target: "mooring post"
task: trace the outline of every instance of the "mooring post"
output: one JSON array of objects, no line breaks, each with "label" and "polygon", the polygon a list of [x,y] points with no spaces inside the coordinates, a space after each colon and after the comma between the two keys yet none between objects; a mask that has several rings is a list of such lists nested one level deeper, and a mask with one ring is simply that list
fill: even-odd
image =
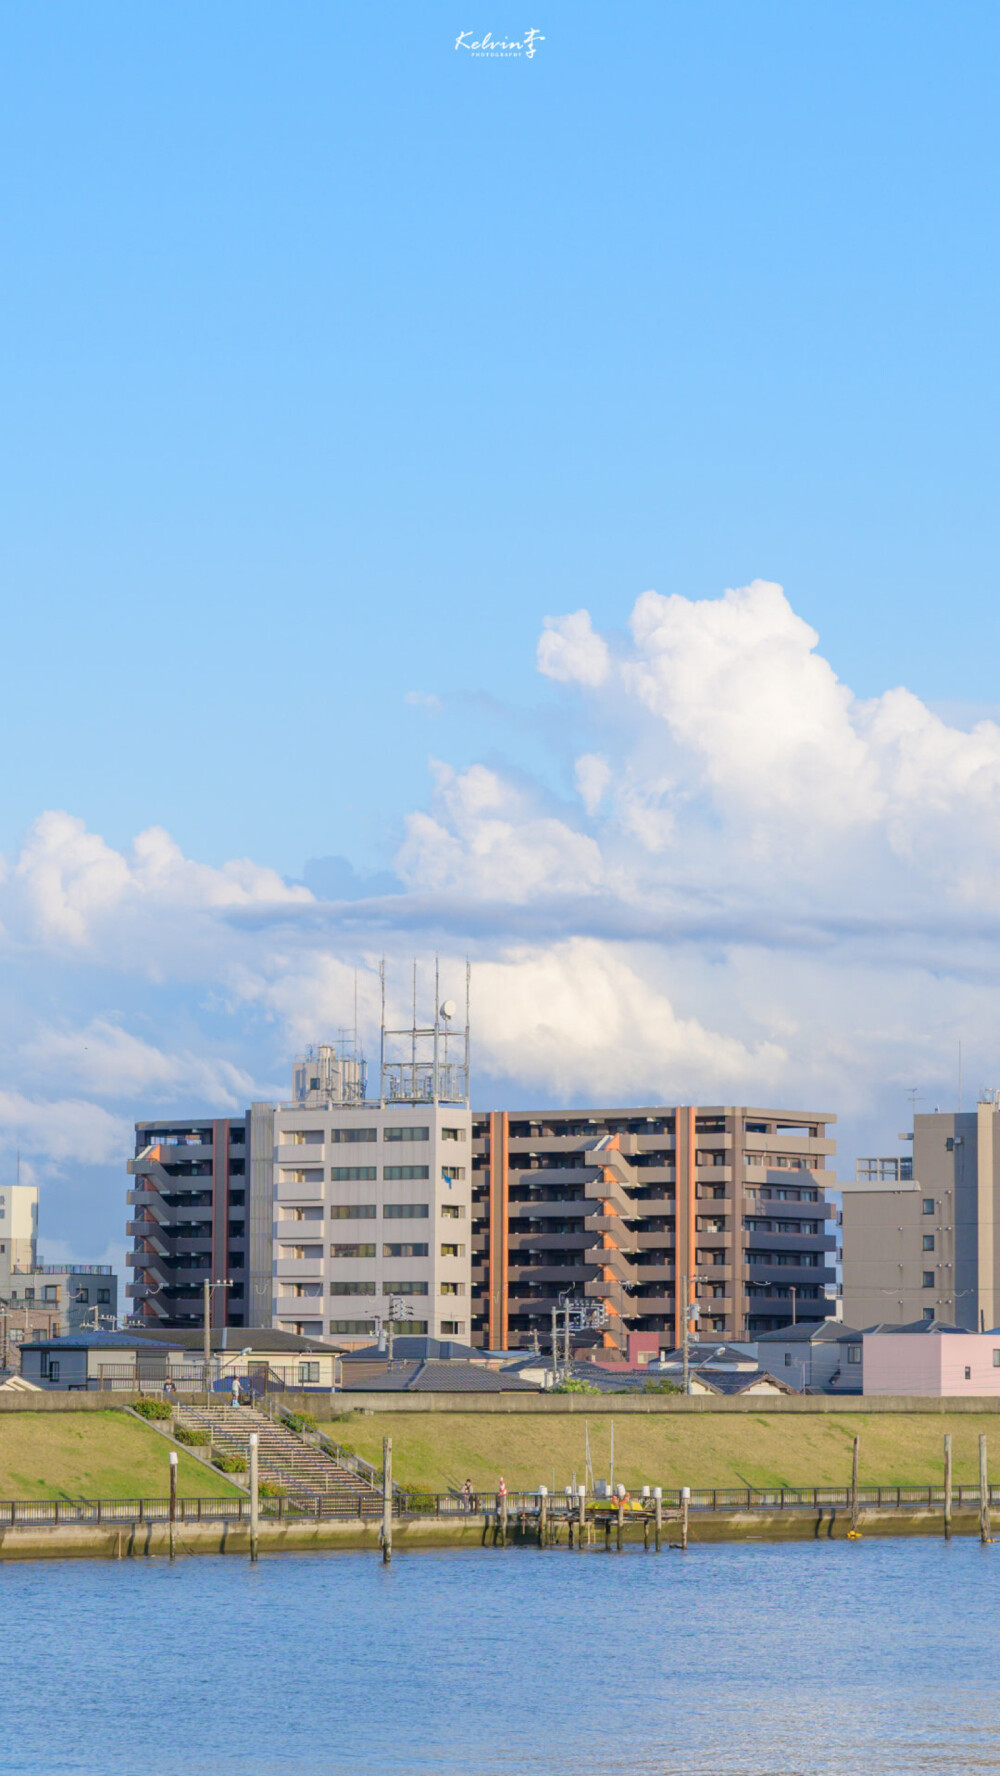
[{"label": "mooring post", "polygon": [[169,1557],[172,1562],[175,1558],[175,1532],[177,1501],[177,1484],[178,1454],[172,1450],[169,1454],[169,1491],[170,1495],[169,1512]]},{"label": "mooring post", "polygon": [[381,1535],[383,1564],[387,1564],[391,1561],[392,1551],[392,1507],[393,1503],[392,1484],[392,1438],[387,1436],[383,1438],[382,1530]]},{"label": "mooring post", "polygon": [[250,1523],[250,1562],[256,1562],[258,1558],[259,1520],[258,1432],[251,1432],[249,1436]]},{"label": "mooring post", "polygon": [[687,1551],[688,1541],[688,1523],[690,1498],[691,1494],[690,1487],[681,1487],[681,1547],[683,1551]]},{"label": "mooring post", "polygon": [[624,1514],[624,1501],[625,1489],[620,1483],[617,1489],[617,1509],[616,1513],[617,1531],[617,1550],[622,1552],[623,1540]]},{"label": "mooring post", "polygon": [[952,1524],[952,1439],[951,1434],[946,1434],[944,1438],[944,1533],[946,1539],[950,1539]]},{"label": "mooring post", "polygon": [[657,1486],[653,1489],[654,1509],[655,1541],[655,1550],[658,1554],[661,1549],[662,1519],[662,1487]]},{"label": "mooring post", "polygon": [[986,1544],[992,1540],[991,1529],[989,1487],[987,1464],[987,1442],[985,1434],[979,1436],[979,1479],[980,1501],[980,1529],[981,1543]]},{"label": "mooring post", "polygon": [[584,1545],[586,1524],[586,1486],[581,1484],[577,1488],[578,1522],[579,1533],[578,1538],[578,1546],[582,1550]]},{"label": "mooring post", "polygon": [[504,1549],[507,1544],[507,1534],[508,1504],[506,1491],[500,1492],[499,1503],[500,1543]]},{"label": "mooring post", "polygon": [[858,1522],[858,1483],[860,1438],[857,1434],[853,1440],[851,1498],[851,1531],[856,1534]]},{"label": "mooring post", "polygon": [[538,1511],[538,1544],[541,1549],[545,1546],[547,1527],[547,1488],[541,1484],[538,1489],[539,1506]]}]

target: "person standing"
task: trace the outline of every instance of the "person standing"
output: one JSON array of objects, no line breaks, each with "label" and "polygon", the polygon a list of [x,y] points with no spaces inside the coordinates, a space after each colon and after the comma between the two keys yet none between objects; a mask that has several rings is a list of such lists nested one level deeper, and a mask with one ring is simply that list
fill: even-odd
[{"label": "person standing", "polygon": [[240,1404],[240,1381],[238,1376],[233,1375],[232,1380],[232,1405],[237,1408]]}]

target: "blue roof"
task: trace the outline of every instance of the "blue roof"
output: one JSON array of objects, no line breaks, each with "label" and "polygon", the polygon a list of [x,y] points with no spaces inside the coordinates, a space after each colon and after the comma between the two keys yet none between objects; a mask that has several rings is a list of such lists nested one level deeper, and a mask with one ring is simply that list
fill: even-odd
[{"label": "blue roof", "polygon": [[59,1336],[43,1339],[33,1339],[19,1347],[25,1351],[33,1348],[62,1349],[80,1349],[107,1348],[123,1350],[143,1349],[162,1353],[171,1348],[180,1349],[180,1345],[173,1346],[163,1341],[148,1339],[126,1333],[110,1332],[84,1332],[75,1335]]}]

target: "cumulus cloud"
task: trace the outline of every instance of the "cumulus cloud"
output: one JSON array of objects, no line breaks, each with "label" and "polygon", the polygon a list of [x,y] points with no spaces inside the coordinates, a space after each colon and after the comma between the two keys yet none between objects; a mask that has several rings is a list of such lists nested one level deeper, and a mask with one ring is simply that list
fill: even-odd
[{"label": "cumulus cloud", "polygon": [[224,1114],[256,1096],[283,1094],[294,1052],[353,1026],[356,982],[359,1026],[373,1054],[379,1010],[378,957],[387,954],[391,1003],[406,1016],[409,958],[417,951],[428,1012],[435,950],[450,988],[471,955],[476,1101],[768,1101],[836,1112],[877,1143],[904,1125],[906,1088],[917,1086],[928,1104],[946,1100],[961,1037],[969,1080],[994,1086],[1000,855],[1000,727],[985,719],[966,732],[898,686],[861,700],[840,679],[779,586],[759,581],[706,601],[643,592],[613,648],[584,611],[546,620],[537,659],[582,746],[557,748],[536,781],[499,763],[431,764],[430,796],[404,820],[394,873],[355,879],[343,859],[316,860],[306,887],[246,858],[213,868],[187,856],[155,826],[118,850],[70,813],[44,813],[0,870],[0,938],[8,989],[0,1014],[6,1088],[0,1096],[0,1150],[19,1147],[53,1191],[83,1166],[104,1167],[97,1249],[118,1235],[131,1121],[155,1114]]},{"label": "cumulus cloud", "polygon": [[543,674],[557,681],[577,683],[595,688],[604,682],[610,670],[610,654],[606,643],[593,629],[589,613],[585,610],[579,610],[561,618],[546,618],[544,629],[537,646],[537,665]]}]

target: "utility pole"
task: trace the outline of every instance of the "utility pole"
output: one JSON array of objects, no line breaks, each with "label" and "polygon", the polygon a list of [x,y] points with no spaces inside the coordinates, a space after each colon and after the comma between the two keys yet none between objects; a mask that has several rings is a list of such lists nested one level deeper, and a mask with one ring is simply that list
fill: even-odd
[{"label": "utility pole", "polygon": [[797,1286],[790,1286],[790,1293],[792,1305],[792,1326],[796,1325]]},{"label": "utility pole", "polygon": [[558,1308],[554,1306],[552,1310],[552,1359],[553,1385],[557,1385],[559,1380],[558,1326]]},{"label": "utility pole", "polygon": [[689,1350],[690,1332],[691,1304],[689,1299],[691,1286],[699,1280],[697,1276],[690,1277],[686,1275],[681,1278],[682,1292],[682,1343],[683,1365],[683,1391],[686,1396],[689,1392],[690,1370],[690,1354]]},{"label": "utility pole", "polygon": [[227,1288],[231,1286],[230,1282],[205,1279],[203,1283],[203,1390],[207,1396],[211,1390],[211,1290],[219,1288]]}]

